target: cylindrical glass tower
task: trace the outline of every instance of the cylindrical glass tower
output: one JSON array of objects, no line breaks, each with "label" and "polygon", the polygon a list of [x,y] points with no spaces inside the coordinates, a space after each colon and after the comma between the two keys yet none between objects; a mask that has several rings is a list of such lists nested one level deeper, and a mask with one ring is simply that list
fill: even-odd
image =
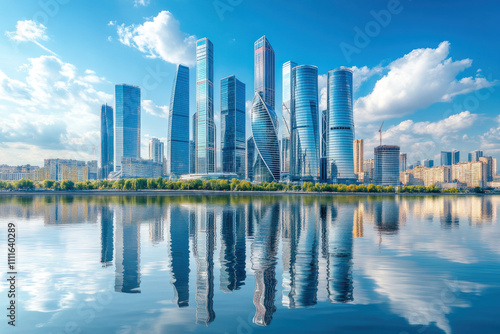
[{"label": "cylindrical glass tower", "polygon": [[374,170],[375,168],[375,184],[385,186],[399,186],[399,168],[400,146],[395,146],[384,145],[375,147],[374,151],[375,163]]},{"label": "cylindrical glass tower", "polygon": [[292,68],[291,135],[292,139],[291,162],[292,179],[309,180],[315,180],[319,179],[319,140],[318,97],[318,70],[316,66],[308,65],[303,65]]},{"label": "cylindrical glass tower", "polygon": [[354,131],[353,112],[353,103],[352,72],[349,68],[342,68],[328,71],[328,83],[327,92],[328,98],[329,128],[329,152],[328,156],[330,164],[334,162],[337,168],[338,173],[337,177],[340,184],[351,180],[355,181],[356,177],[354,173],[353,150]]}]

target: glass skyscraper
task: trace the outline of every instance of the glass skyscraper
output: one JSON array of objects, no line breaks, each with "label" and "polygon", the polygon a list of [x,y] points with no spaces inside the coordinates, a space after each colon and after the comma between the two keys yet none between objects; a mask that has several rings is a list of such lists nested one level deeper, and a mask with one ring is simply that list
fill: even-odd
[{"label": "glass skyscraper", "polygon": [[291,80],[292,79],[291,74],[292,70],[297,64],[291,61],[287,61],[289,62],[284,63],[282,69],[282,115],[283,121],[281,146],[282,150],[282,168],[281,170],[282,174],[290,174],[290,165],[291,143],[291,121],[290,117],[291,109],[292,87]]},{"label": "glass skyscraper", "polygon": [[252,167],[253,171],[253,180],[259,182],[276,182],[280,180],[280,152],[278,134],[279,125],[277,116],[274,111],[265,103],[261,92],[256,93],[252,103],[251,121],[251,125],[255,147],[255,161]]},{"label": "glass skyscraper", "polygon": [[279,137],[278,139],[279,121],[274,111],[275,101],[275,60],[274,52],[268,40],[264,36],[255,42],[254,47],[254,89],[255,93],[252,104],[251,119],[251,126],[255,147],[255,158],[252,167],[251,165],[253,178],[256,182],[275,181],[280,181],[281,163]]},{"label": "glass skyscraper", "polygon": [[104,179],[108,177],[109,173],[113,171],[114,157],[114,132],[113,111],[112,107],[105,104],[101,106],[101,178]]},{"label": "glass skyscraper", "polygon": [[396,187],[400,185],[399,179],[400,151],[400,147],[398,146],[380,145],[382,146],[375,147],[374,152],[374,175],[374,183],[377,185],[388,186],[392,186]]},{"label": "glass skyscraper", "polygon": [[399,168],[400,172],[403,172],[407,170],[407,154],[405,153],[400,153],[400,166]]},{"label": "glass skyscraper", "polygon": [[164,162],[164,143],[162,142],[157,138],[152,138],[149,142],[149,160],[152,160],[153,162],[162,163]]},{"label": "glass skyscraper", "polygon": [[246,162],[246,179],[252,181],[254,180],[253,171],[253,167],[255,163],[255,143],[253,137],[251,137],[247,140],[246,153],[247,151]]},{"label": "glass skyscraper", "polygon": [[343,68],[328,71],[327,99],[329,118],[329,154],[328,156],[330,164],[335,163],[337,170],[337,179],[341,182],[357,179],[354,173],[353,150],[354,131],[353,112],[352,70]]},{"label": "glass skyscraper", "polygon": [[189,68],[182,65],[178,65],[173,85],[171,100],[168,118],[167,147],[167,175],[179,175],[190,173],[189,162],[189,86]]},{"label": "glass skyscraper", "polygon": [[441,165],[444,166],[448,166],[452,165],[452,154],[451,152],[441,151]]},{"label": "glass skyscraper", "polygon": [[326,109],[322,111],[321,116],[321,151],[320,155],[323,159],[323,157],[327,158],[328,156],[328,122],[329,124],[328,109],[327,111]]},{"label": "glass skyscraper", "polygon": [[115,123],[114,136],[114,147],[115,171],[120,171],[122,158],[131,158],[140,159],[141,118],[141,93],[139,87],[123,84],[115,86],[115,108],[114,119]]},{"label": "glass skyscraper", "polygon": [[316,66],[308,65],[303,65],[292,68],[292,88],[291,111],[291,163],[290,163],[292,179],[301,180],[315,180],[319,179],[320,166],[319,163],[320,139],[318,109],[318,71]]},{"label": "glass skyscraper", "polygon": [[209,39],[204,38],[197,41],[196,86],[197,120],[196,146],[196,173],[200,174],[215,173],[215,149],[216,151],[215,140],[216,134],[215,129],[213,103],[214,91],[213,77],[214,79],[213,52],[213,44]]},{"label": "glass skyscraper", "polygon": [[262,96],[265,103],[273,110],[275,110],[275,54],[271,45],[265,36],[263,36],[254,43],[254,93],[262,92]]},{"label": "glass skyscraper", "polygon": [[245,131],[246,127],[245,122],[245,84],[240,81],[234,75],[221,79],[221,118],[222,154],[222,172],[227,173],[234,173],[238,174],[238,178],[245,179],[245,148],[246,142]]},{"label": "glass skyscraper", "polygon": [[456,164],[460,162],[460,151],[454,150],[450,153],[452,153],[452,164]]}]

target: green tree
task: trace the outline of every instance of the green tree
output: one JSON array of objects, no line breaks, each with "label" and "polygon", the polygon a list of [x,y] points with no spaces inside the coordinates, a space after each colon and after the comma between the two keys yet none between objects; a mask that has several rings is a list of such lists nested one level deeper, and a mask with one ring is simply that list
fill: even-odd
[{"label": "green tree", "polygon": [[63,180],[60,185],[61,190],[73,190],[74,188],[74,182],[70,180]]},{"label": "green tree", "polygon": [[155,179],[148,179],[147,182],[147,189],[157,189],[157,180]]},{"label": "green tree", "polygon": [[125,190],[130,190],[132,189],[134,185],[131,179],[126,179],[124,183],[123,188]]}]

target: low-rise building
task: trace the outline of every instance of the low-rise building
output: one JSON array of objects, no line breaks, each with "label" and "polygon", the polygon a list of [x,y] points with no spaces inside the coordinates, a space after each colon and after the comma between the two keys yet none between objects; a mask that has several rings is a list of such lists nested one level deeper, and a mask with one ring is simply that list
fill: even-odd
[{"label": "low-rise building", "polygon": [[162,176],[163,166],[163,162],[155,162],[152,160],[139,159],[123,157],[122,162],[121,173],[120,178],[157,178]]}]

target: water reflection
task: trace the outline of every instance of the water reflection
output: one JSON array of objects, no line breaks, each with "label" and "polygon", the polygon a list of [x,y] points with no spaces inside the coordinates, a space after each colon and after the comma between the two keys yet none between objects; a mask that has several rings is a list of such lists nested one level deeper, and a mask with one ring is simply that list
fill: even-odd
[{"label": "water reflection", "polygon": [[279,231],[279,218],[280,208],[278,203],[267,204],[260,202],[253,206],[253,215],[255,230],[255,236],[252,245],[252,250],[251,261],[255,279],[255,290],[253,299],[256,310],[253,321],[256,325],[267,326],[271,323],[276,308],[274,304],[277,284],[276,275],[277,255]]},{"label": "water reflection", "polygon": [[101,223],[101,262],[104,267],[112,265],[114,248],[113,245],[113,211],[107,206],[103,206],[100,211]]},{"label": "water reflection", "polygon": [[127,293],[140,293],[140,226],[137,220],[138,213],[133,207],[127,206],[120,206],[115,209],[116,236],[115,243],[116,254],[115,277],[115,291]]},{"label": "water reflection", "polygon": [[196,282],[196,321],[198,324],[207,325],[215,319],[215,314],[213,306],[214,288],[214,265],[215,233],[215,210],[207,205],[195,207],[195,221],[194,244],[193,250],[197,265]]},{"label": "water reflection", "polygon": [[[0,216],[39,220],[45,228],[72,233],[69,224],[96,224],[96,252],[92,259],[97,266],[114,267],[114,291],[121,297],[135,293],[137,299],[158,291],[168,290],[170,294],[167,303],[180,312],[192,310],[188,322],[208,326],[226,314],[217,308],[225,302],[217,297],[224,293],[237,304],[247,302],[251,308],[250,322],[256,325],[273,327],[278,318],[290,309],[320,306],[323,302],[354,305],[387,302],[392,315],[405,319],[409,325],[434,325],[447,333],[453,332],[449,319],[455,307],[473,307],[467,296],[472,293],[480,295],[487,285],[470,272],[480,270],[485,254],[499,263],[500,255],[497,215],[500,199],[485,196],[473,197],[355,197],[245,196],[131,197],[54,197],[0,199]],[[159,288],[141,282],[141,260],[143,271],[158,259],[144,258],[143,248],[153,246],[168,255],[164,270],[147,275],[162,275],[162,282],[171,282]],[[454,282],[453,298],[443,302],[439,296],[448,292],[450,281]],[[465,274],[461,278],[456,278],[462,269]],[[474,231],[477,240],[469,241]],[[490,274],[500,270],[489,267]],[[436,297],[440,308],[435,311]]]},{"label": "water reflection", "polygon": [[178,307],[185,307],[189,306],[189,275],[190,271],[189,266],[189,226],[190,228],[189,212],[179,207],[172,207],[167,212],[170,229],[170,244],[171,274],[172,278],[171,283],[174,289],[174,303],[178,305]]}]

